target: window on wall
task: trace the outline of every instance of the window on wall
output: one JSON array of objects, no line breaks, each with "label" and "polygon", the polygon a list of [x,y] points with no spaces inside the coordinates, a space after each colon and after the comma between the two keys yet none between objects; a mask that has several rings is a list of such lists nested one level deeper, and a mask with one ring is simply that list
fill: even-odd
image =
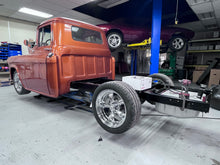
[{"label": "window on wall", "polygon": [[72,26],[72,38],[76,41],[88,42],[91,43],[102,44],[102,42],[101,33],[97,31],[92,30],[79,27],[75,26]]},{"label": "window on wall", "polygon": [[49,25],[46,26],[39,29],[39,36],[38,43],[39,47],[43,46],[47,46],[51,45],[51,26]]}]

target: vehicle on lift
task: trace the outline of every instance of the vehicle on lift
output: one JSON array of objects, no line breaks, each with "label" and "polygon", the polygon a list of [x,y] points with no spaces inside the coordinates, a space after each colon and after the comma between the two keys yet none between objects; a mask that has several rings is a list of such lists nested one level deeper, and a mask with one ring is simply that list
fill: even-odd
[{"label": "vehicle on lift", "polygon": [[[136,43],[144,41],[146,39],[151,37],[151,29],[146,27],[147,28],[141,27],[136,27],[127,25],[111,24],[99,24],[101,25],[96,25],[100,27],[105,31],[108,43],[109,46],[111,50],[114,50],[118,48],[123,44],[121,43]],[[192,39],[194,35],[194,32],[190,30],[181,28],[171,27],[162,27],[161,30],[161,39],[163,42],[163,44],[167,44],[170,49],[174,51],[178,51],[182,50],[188,40]]]},{"label": "vehicle on lift", "polygon": [[[115,77],[115,61],[110,52],[104,32],[101,28],[82,22],[65,18],[54,18],[40,24],[37,30],[37,34],[36,45],[32,48],[27,40],[24,41],[25,45],[29,45],[31,54],[14,57],[10,57],[8,61],[10,69],[10,76],[13,81],[16,92],[21,95],[30,93],[30,91],[36,92],[46,96],[56,98],[60,96],[65,96],[76,90],[79,91],[82,98],[90,97],[82,101],[92,105],[94,115],[98,123],[106,130],[112,133],[123,133],[136,124],[141,114],[141,104],[146,100],[154,104],[160,109],[174,109],[181,112],[186,113],[191,110],[205,112],[209,112],[209,96],[212,92],[206,89],[194,90],[194,93],[198,94],[199,98],[191,98],[190,89],[175,87],[171,79],[165,75],[159,74],[154,74],[147,77],[130,76],[122,78],[124,82],[120,81],[113,81]],[[166,93],[170,91],[174,91],[172,96]]]}]

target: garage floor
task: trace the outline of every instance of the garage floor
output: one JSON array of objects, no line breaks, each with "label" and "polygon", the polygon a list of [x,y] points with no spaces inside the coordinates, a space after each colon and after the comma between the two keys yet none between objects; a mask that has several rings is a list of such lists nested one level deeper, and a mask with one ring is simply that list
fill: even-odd
[{"label": "garage floor", "polygon": [[[51,165],[49,164],[63,165],[91,164],[98,165],[119,165],[117,164],[131,165],[135,164],[140,165],[193,165],[197,164],[202,165],[220,165],[220,112],[212,109],[210,113],[203,115],[207,118],[187,118],[187,119],[164,116],[156,112],[154,108],[146,103],[142,106],[142,116],[140,121],[136,126],[126,133],[121,135],[113,135],[103,130],[97,123],[92,113],[80,110],[65,110],[63,104],[58,102],[49,102],[45,99],[37,99],[32,96],[38,95],[34,93],[22,96],[18,96],[14,90],[13,86],[0,87],[0,165]],[[102,136],[102,141],[97,140]],[[219,119],[209,119],[214,117]]]}]

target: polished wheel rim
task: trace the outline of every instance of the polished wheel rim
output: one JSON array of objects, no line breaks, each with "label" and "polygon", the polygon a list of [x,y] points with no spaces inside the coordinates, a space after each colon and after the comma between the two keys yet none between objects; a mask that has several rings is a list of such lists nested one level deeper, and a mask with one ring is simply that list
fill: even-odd
[{"label": "polished wheel rim", "polygon": [[172,45],[176,50],[177,48],[177,50],[182,48],[184,46],[184,42],[182,38],[175,38],[172,43]]},{"label": "polished wheel rim", "polygon": [[17,73],[15,73],[14,79],[14,83],[15,87],[18,92],[21,92],[22,88],[22,84]]},{"label": "polished wheel rim", "polygon": [[96,106],[97,114],[102,123],[111,128],[117,128],[121,126],[124,122],[125,121],[127,112],[126,107],[124,101],[120,96],[118,93],[113,90],[107,89],[109,90],[104,90],[99,93],[96,100]]},{"label": "polished wheel rim", "polygon": [[121,43],[121,39],[119,35],[117,34],[113,34],[109,36],[108,41],[109,45],[114,48],[118,47],[118,45],[119,47]]}]

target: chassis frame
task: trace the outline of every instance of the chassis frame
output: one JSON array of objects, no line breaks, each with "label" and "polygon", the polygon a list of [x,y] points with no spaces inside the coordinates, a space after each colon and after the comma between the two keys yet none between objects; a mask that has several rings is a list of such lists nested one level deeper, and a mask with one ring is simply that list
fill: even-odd
[{"label": "chassis frame", "polygon": [[[181,86],[166,86],[162,85],[159,83],[152,85],[152,88],[146,90],[140,91],[136,91],[140,99],[141,100],[151,102],[149,103],[156,102],[166,104],[182,108],[185,108],[190,109],[196,111],[208,113],[209,112],[211,95],[212,93],[212,89],[201,89],[203,88],[198,89],[192,88],[188,88],[189,93],[190,92],[197,92],[198,94],[198,98],[201,98],[204,93],[207,97],[205,102],[195,100],[179,98],[173,98],[175,97],[161,95],[163,92],[169,89],[177,90],[181,90]],[[89,80],[71,83],[71,88],[77,89],[81,91],[88,91],[92,93],[94,93],[95,89],[101,84],[102,84],[106,82],[113,81],[108,79],[100,78],[102,79]]]}]

